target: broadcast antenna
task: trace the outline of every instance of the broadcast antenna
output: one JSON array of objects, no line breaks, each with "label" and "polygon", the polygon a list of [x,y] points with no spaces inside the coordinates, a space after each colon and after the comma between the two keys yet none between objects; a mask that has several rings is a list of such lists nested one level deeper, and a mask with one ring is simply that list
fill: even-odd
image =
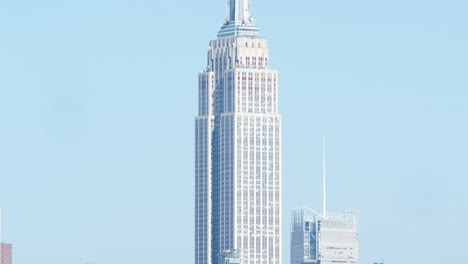
[{"label": "broadcast antenna", "polygon": [[326,151],[325,136],[323,136],[323,167],[322,171],[323,175],[323,209],[322,207],[323,211],[322,214],[323,218],[326,218]]}]

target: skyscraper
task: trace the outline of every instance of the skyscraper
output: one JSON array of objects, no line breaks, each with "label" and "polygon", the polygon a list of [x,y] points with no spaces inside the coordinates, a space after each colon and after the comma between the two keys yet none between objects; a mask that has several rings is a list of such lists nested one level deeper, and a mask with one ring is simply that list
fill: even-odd
[{"label": "skyscraper", "polygon": [[315,217],[306,214],[305,210],[296,210],[292,212],[291,219],[290,256],[290,263],[293,264],[317,263],[317,231]]},{"label": "skyscraper", "polygon": [[[332,264],[336,263],[353,264],[358,264],[358,227],[357,214],[354,212],[346,212],[339,214],[329,214],[326,210],[326,166],[325,143],[325,137],[323,137],[323,195],[322,214],[305,206],[303,209],[293,210],[291,217],[291,233],[290,250],[291,264]],[[309,212],[312,214],[305,214]]]},{"label": "skyscraper", "polygon": [[266,39],[259,36],[259,30],[253,22],[250,11],[248,0],[229,0],[225,20],[216,39],[210,41],[206,69],[199,74],[199,109],[195,124],[195,264],[218,264],[219,256],[227,250],[235,250],[240,253],[240,264],[281,264],[281,118],[278,112],[278,84],[277,71],[269,69],[269,57]]},{"label": "skyscraper", "polygon": [[339,263],[354,264],[358,264],[358,235],[357,214],[353,212],[344,212],[342,213],[328,214],[323,218],[317,220],[317,234],[318,242],[317,250],[319,262],[321,264],[328,264]]},{"label": "skyscraper", "polygon": [[358,233],[357,214],[353,212],[348,212],[332,214],[327,214],[325,217],[321,215],[307,215],[304,210],[296,210],[292,212],[291,233],[291,264],[304,264],[308,263],[331,264],[335,263],[354,264],[358,264]]}]

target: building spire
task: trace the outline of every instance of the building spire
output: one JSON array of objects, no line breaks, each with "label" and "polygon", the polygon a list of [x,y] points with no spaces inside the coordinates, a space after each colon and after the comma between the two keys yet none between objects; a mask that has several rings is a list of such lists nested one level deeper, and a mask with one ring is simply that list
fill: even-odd
[{"label": "building spire", "polygon": [[250,6],[248,0],[228,0],[228,2],[226,22],[233,22],[250,23],[252,22],[252,18],[250,14]]},{"label": "building spire", "polygon": [[323,218],[326,218],[326,149],[325,136],[323,136],[323,172],[323,183],[323,198],[322,203],[323,201],[322,210],[323,210],[322,214]]},{"label": "building spire", "polygon": [[259,30],[253,22],[253,19],[250,13],[250,6],[248,0],[228,0],[228,4],[227,9],[225,22],[218,33],[218,37],[246,36],[258,36]]}]

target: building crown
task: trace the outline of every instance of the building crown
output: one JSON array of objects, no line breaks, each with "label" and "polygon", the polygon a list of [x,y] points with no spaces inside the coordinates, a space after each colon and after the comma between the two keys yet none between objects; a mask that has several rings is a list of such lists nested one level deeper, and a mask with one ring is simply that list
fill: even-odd
[{"label": "building crown", "polygon": [[228,0],[228,3],[225,22],[218,33],[218,38],[224,37],[241,36],[258,36],[259,30],[254,23],[252,17],[250,13],[250,6],[248,0]]}]

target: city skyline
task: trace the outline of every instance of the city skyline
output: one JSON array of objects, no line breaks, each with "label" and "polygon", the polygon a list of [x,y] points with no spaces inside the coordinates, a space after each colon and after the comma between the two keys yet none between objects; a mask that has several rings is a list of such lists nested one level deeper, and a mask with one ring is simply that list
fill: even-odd
[{"label": "city skyline", "polygon": [[[0,28],[3,35],[0,50],[0,204],[4,211],[3,240],[14,244],[14,264],[152,263],[171,262],[190,263],[193,259],[193,205],[194,190],[193,167],[193,119],[197,114],[197,72],[205,70],[208,45],[224,22],[225,0],[196,1],[122,0],[89,1],[22,0],[2,2],[0,9]],[[468,65],[467,2],[462,0],[434,1],[311,1],[301,0],[293,2],[253,0],[251,12],[269,46],[271,68],[280,71],[279,102],[283,125],[283,264],[289,262],[289,210],[303,203],[317,209],[321,204],[321,136],[327,136],[329,186],[327,211],[338,212],[359,207],[360,229],[360,262],[365,264],[384,259],[386,264],[435,263],[454,262],[463,257],[465,232],[459,229],[467,215],[466,162],[468,143],[467,107]],[[442,214],[447,225],[446,231],[438,234],[441,241],[453,241],[453,244],[433,243],[431,228],[440,224]],[[443,256],[430,256],[426,252],[448,252]]]}]

